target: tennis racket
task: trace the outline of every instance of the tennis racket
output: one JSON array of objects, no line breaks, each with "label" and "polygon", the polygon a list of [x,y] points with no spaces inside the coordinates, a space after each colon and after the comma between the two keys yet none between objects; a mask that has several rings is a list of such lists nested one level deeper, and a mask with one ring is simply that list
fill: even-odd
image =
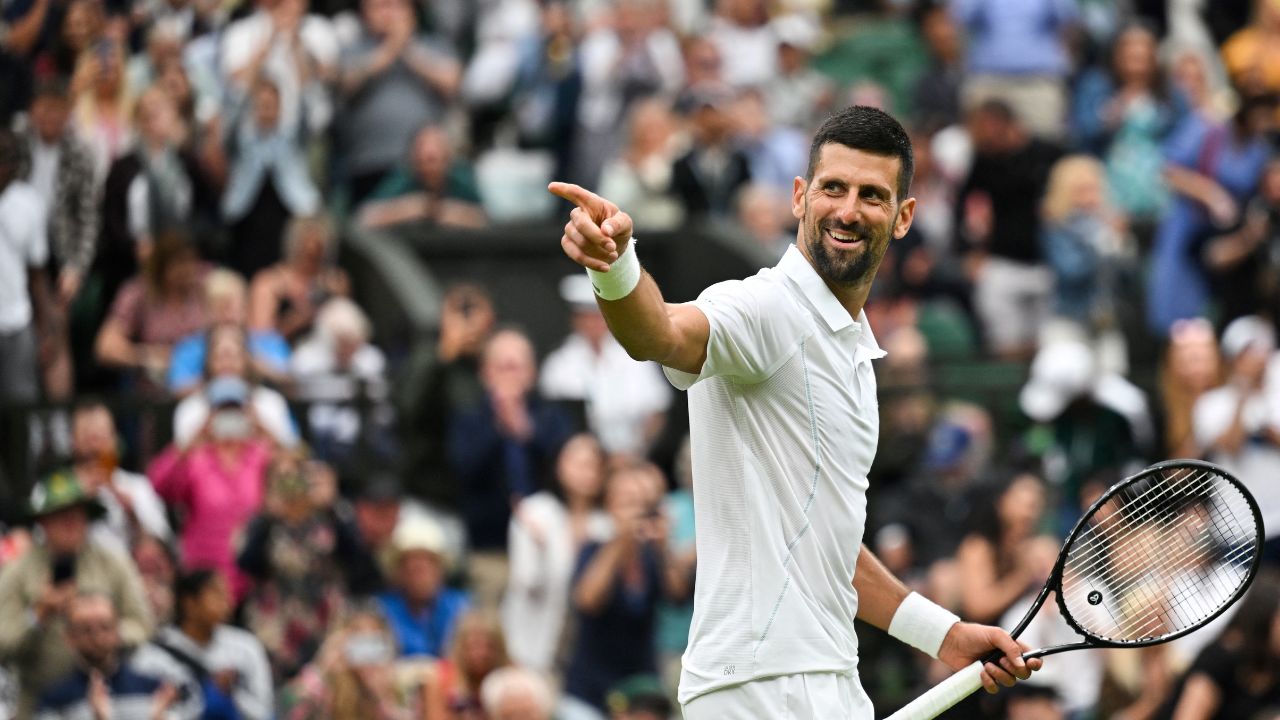
[{"label": "tennis racket", "polygon": [[[1011,635],[1017,639],[1053,591],[1061,616],[1084,640],[1036,650],[1023,655],[1028,659],[1084,648],[1142,647],[1171,641],[1206,625],[1239,599],[1252,582],[1260,564],[1264,530],[1259,508],[1247,489],[1235,478],[1214,464],[1190,460],[1174,460],[1156,464],[1112,486],[1088,509],[1067,538],[1045,585]],[[997,651],[959,671],[886,719],[891,720],[930,720],[979,689],[984,662],[996,663],[1003,654]]]}]

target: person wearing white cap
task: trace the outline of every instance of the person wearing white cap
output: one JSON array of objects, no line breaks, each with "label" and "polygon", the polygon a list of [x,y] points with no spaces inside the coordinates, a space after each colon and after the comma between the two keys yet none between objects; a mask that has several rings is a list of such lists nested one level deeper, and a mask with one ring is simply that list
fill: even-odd
[{"label": "person wearing white cap", "polygon": [[446,538],[438,524],[426,517],[412,517],[400,522],[392,535],[391,550],[387,558],[387,575],[393,579],[394,589],[378,594],[377,601],[393,630],[402,656],[426,655],[441,657],[449,645],[457,619],[471,606],[465,592],[444,586],[445,576],[450,564]]},{"label": "person wearing white cap", "polygon": [[1267,552],[1274,558],[1280,551],[1280,451],[1280,359],[1276,354],[1276,338],[1270,323],[1259,316],[1247,316],[1231,321],[1221,336],[1221,349],[1228,368],[1228,379],[1223,385],[1202,395],[1195,404],[1192,418],[1194,439],[1207,458],[1234,473],[1254,494],[1258,501],[1266,528]]},{"label": "person wearing white cap", "polygon": [[608,453],[623,453],[642,456],[661,428],[673,395],[657,364],[633,360],[610,332],[596,303],[589,279],[582,274],[563,278],[560,284],[560,294],[571,308],[573,332],[544,361],[539,379],[539,389],[547,399],[585,401],[588,426]]}]

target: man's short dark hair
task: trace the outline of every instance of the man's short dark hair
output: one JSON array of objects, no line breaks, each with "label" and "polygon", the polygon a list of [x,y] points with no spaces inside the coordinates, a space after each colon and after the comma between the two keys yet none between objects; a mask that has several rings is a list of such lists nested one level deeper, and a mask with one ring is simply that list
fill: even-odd
[{"label": "man's short dark hair", "polygon": [[829,118],[817,131],[810,147],[806,179],[812,179],[823,147],[833,143],[873,154],[896,157],[901,161],[896,191],[899,202],[908,197],[914,166],[912,145],[908,134],[898,121],[883,111],[869,106],[851,106]]}]

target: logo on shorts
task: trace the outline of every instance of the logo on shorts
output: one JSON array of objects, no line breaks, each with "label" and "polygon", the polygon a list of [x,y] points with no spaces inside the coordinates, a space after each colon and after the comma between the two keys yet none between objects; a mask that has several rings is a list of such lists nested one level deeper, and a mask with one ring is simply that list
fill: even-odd
[{"label": "logo on shorts", "polygon": [[736,666],[731,664],[724,666],[723,671],[723,675],[727,676],[731,676],[735,674],[736,670]]}]

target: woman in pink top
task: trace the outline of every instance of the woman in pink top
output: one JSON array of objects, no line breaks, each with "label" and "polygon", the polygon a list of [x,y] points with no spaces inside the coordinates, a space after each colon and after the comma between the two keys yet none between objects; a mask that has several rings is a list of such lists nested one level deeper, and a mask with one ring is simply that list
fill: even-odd
[{"label": "woman in pink top", "polygon": [[236,568],[233,541],[251,517],[256,514],[262,505],[265,474],[275,448],[271,436],[262,429],[248,400],[250,387],[241,377],[221,376],[211,380],[204,391],[212,411],[196,439],[183,451],[172,445],[152,462],[147,472],[159,495],[169,504],[180,508],[185,517],[181,538],[182,565],[187,569],[206,568],[217,569],[230,579],[237,602],[244,597],[248,589],[248,581]]}]

